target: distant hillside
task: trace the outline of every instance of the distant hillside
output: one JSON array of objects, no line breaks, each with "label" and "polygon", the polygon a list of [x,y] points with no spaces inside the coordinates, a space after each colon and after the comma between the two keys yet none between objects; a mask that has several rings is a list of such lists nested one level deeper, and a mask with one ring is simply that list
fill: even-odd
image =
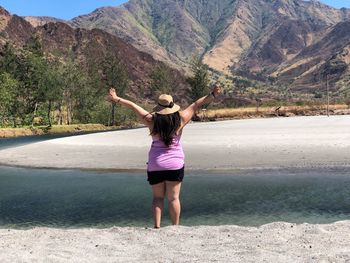
[{"label": "distant hillside", "polygon": [[[347,33],[346,26],[350,16],[350,9],[336,9],[316,1],[288,0],[165,0],[161,1],[149,0],[132,0],[119,7],[107,7],[98,9],[92,13],[75,18],[70,22],[74,27],[93,28],[99,28],[120,37],[140,50],[147,52],[157,59],[163,60],[172,65],[176,64],[182,66],[196,52],[203,56],[203,61],[215,70],[229,74],[240,75],[253,79],[258,79],[262,80],[273,77],[281,84],[287,84],[296,89],[305,89],[316,87],[320,70],[325,74],[331,74],[332,84],[341,80],[348,65],[347,51],[349,47],[348,37],[339,34]],[[344,66],[331,69],[329,65],[334,65],[335,60]]]},{"label": "distant hillside", "polygon": [[25,16],[27,17],[22,17],[27,21],[31,24],[31,25],[35,27],[42,26],[48,23],[53,22],[59,22],[66,23],[66,21],[61,19],[56,19],[58,18],[44,16],[40,17],[30,16]]},{"label": "distant hillside", "polygon": [[156,67],[168,68],[176,80],[177,82],[177,90],[174,90],[175,95],[186,101],[187,97],[184,94],[188,88],[183,76],[179,71],[169,68],[162,62],[156,61],[151,55],[139,51],[131,45],[126,43],[121,39],[104,31],[97,29],[90,30],[84,29],[75,29],[71,27],[66,23],[58,22],[53,22],[45,23],[41,26],[34,27],[26,20],[16,15],[12,15],[4,9],[0,7],[0,52],[2,47],[7,41],[18,47],[23,47],[34,34],[39,35],[45,52],[49,56],[53,56],[64,59],[72,56],[83,64],[93,62],[109,53],[113,54],[117,54],[126,66],[132,82],[127,93],[139,100],[146,98],[150,98],[151,94],[150,89],[150,75]]}]

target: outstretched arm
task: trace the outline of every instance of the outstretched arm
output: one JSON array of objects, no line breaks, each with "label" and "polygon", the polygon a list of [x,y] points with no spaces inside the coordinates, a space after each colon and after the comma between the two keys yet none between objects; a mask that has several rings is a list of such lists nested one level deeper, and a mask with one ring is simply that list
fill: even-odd
[{"label": "outstretched arm", "polygon": [[116,94],[116,92],[114,88],[111,88],[109,91],[109,99],[114,102],[121,104],[123,106],[128,108],[132,110],[136,113],[138,117],[144,124],[150,128],[151,128],[152,124],[153,118],[152,114],[151,114],[147,111],[138,105],[131,101],[120,97]]},{"label": "outstretched arm", "polygon": [[209,103],[213,101],[221,92],[221,87],[217,84],[215,84],[211,93],[199,99],[186,108],[185,110],[181,112],[182,126],[182,127],[186,125],[192,118],[198,109],[204,105]]}]

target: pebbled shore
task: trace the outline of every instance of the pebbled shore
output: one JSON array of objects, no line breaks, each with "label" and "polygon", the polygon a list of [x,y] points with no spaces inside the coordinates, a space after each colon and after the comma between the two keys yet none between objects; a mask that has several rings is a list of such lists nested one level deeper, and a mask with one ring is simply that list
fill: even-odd
[{"label": "pebbled shore", "polygon": [[258,228],[250,227],[227,226],[167,227],[158,230],[141,228],[80,229],[65,230],[59,229],[37,228],[29,230],[0,230],[0,259],[1,263],[24,262],[141,262],[238,262],[346,262],[350,262],[350,220],[327,225],[314,225],[304,224],[300,225],[278,222],[262,226]]}]

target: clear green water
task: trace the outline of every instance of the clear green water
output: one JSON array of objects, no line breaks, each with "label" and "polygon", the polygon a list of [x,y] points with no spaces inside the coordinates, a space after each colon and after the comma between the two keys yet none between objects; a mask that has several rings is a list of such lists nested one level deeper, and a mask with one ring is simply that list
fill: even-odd
[{"label": "clear green water", "polygon": [[[299,223],[329,223],[337,221],[350,219],[350,172],[348,168],[334,168],[329,169],[250,171],[237,171],[221,173],[213,173],[187,172],[181,193],[182,209],[182,225],[211,225],[232,224],[248,226],[256,226],[276,221],[285,221]],[[151,190],[145,174],[131,173],[102,173],[73,170],[43,170],[0,167],[0,228],[24,228],[36,226],[63,227],[88,227],[133,226],[152,227],[151,203],[152,199]],[[164,218],[163,225],[169,225],[167,210]]]},{"label": "clear green water", "polygon": [[[221,173],[195,172],[186,172],[181,196],[182,206],[182,225],[210,225],[233,224],[248,226],[256,226],[276,221],[285,221],[297,223],[327,223],[350,219],[350,168],[340,168],[324,169],[279,170],[264,170],[236,171]],[[0,228],[24,228],[36,226],[63,227],[74,227],[147,226],[152,226],[151,202],[152,196],[145,174],[129,173],[104,173],[73,170],[46,170],[0,167]],[[62,136],[46,136],[9,139],[0,139],[0,150],[7,148],[45,140]],[[166,210],[163,225],[170,224]]]}]

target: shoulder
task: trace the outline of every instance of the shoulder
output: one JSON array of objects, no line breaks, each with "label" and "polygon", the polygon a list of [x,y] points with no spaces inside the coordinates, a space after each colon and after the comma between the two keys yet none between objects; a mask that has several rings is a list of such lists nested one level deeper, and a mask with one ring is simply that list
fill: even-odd
[{"label": "shoulder", "polygon": [[154,120],[154,116],[150,113],[147,113],[147,114],[143,116],[142,120],[144,124],[150,128],[153,127]]},{"label": "shoulder", "polygon": [[187,113],[186,110],[181,110],[180,112],[179,110],[179,114],[181,118],[181,119],[185,118]]},{"label": "shoulder", "polygon": [[186,116],[183,111],[179,111],[180,119],[181,121],[180,126],[176,132],[176,134],[181,136],[183,128],[185,127],[187,123],[186,122]]},{"label": "shoulder", "polygon": [[182,123],[186,118],[186,112],[184,110],[180,110],[182,111],[179,111],[179,113],[181,121]]}]

